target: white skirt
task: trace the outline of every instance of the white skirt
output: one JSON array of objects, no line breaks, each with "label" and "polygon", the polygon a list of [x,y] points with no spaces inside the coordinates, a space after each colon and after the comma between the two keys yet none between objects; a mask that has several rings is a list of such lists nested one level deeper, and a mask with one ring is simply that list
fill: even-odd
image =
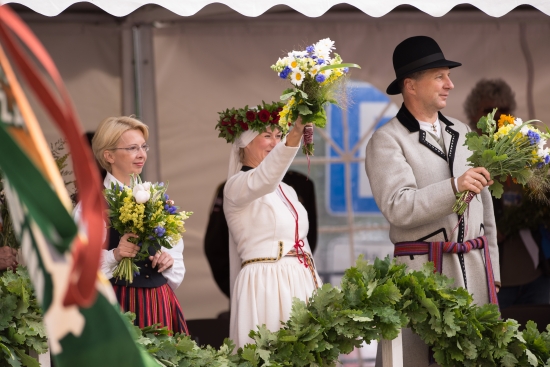
[{"label": "white skirt", "polygon": [[[297,258],[287,256],[274,263],[264,263],[260,262],[247,265],[241,269],[236,279],[232,295],[231,306],[230,337],[235,343],[238,349],[246,344],[255,342],[248,335],[251,330],[257,330],[257,326],[264,324],[270,331],[277,331],[282,327],[281,322],[286,322],[291,313],[293,297],[306,302],[316,288],[310,269],[305,267]],[[315,273],[320,287],[321,285],[320,278],[315,270]]]}]

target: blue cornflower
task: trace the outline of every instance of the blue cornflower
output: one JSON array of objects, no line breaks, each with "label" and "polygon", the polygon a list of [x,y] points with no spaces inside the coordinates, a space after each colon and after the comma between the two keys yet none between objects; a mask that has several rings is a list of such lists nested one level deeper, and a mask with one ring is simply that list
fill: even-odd
[{"label": "blue cornflower", "polygon": [[141,274],[139,273],[141,272],[136,271],[133,273],[134,277],[135,277]]},{"label": "blue cornflower", "polygon": [[344,67],[343,70],[344,73],[348,73],[349,72],[349,68],[348,67]]},{"label": "blue cornflower", "polygon": [[155,226],[154,232],[157,236],[158,237],[162,237],[165,233],[166,232],[165,228],[161,226],[157,226],[156,228]]},{"label": "blue cornflower", "polygon": [[170,207],[170,205],[166,204],[165,203],[164,208],[165,210],[169,211]]},{"label": "blue cornflower", "polygon": [[287,66],[280,72],[279,76],[283,79],[286,79],[292,70]]},{"label": "blue cornflower", "polygon": [[317,60],[317,64],[320,65],[324,64],[325,62],[325,60],[321,58],[318,58]]},{"label": "blue cornflower", "polygon": [[546,155],[544,159],[544,163],[547,164],[549,164],[550,162],[550,155]]},{"label": "blue cornflower", "polygon": [[165,200],[168,200],[169,199],[169,195],[165,193],[164,196]]},{"label": "blue cornflower", "polygon": [[142,246],[142,242],[140,242],[137,244],[140,248]]},{"label": "blue cornflower", "polygon": [[164,186],[164,182],[162,182],[158,183],[159,188],[160,187],[163,187]]},{"label": "blue cornflower", "polygon": [[312,53],[316,50],[315,49],[313,45],[308,46],[306,47],[306,51],[311,54]]},{"label": "blue cornflower", "polygon": [[168,211],[170,214],[173,214],[177,212],[177,211],[176,207],[173,207],[173,206],[169,208]]},{"label": "blue cornflower", "polygon": [[536,165],[537,170],[538,169],[539,169],[543,167],[544,165],[544,163],[540,162]]},{"label": "blue cornflower", "polygon": [[325,75],[321,74],[317,74],[315,77],[315,80],[320,83],[324,82],[326,79]]},{"label": "blue cornflower", "polygon": [[527,134],[527,138],[528,136],[531,145],[534,145],[539,143],[540,139],[540,135],[535,132],[531,130],[530,129],[528,133]]}]

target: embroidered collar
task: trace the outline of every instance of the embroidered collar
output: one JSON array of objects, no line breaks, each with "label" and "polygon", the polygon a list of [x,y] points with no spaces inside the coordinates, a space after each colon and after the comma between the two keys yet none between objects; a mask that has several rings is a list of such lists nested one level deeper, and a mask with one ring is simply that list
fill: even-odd
[{"label": "embroidered collar", "polygon": [[437,136],[438,140],[441,136],[441,125],[438,118],[436,120],[433,124],[431,123],[426,122],[422,121],[418,121],[421,129],[428,132],[433,135]]},{"label": "embroidered collar", "polygon": [[[420,125],[418,121],[406,107],[403,103],[399,111],[396,116],[400,123],[410,131],[408,132],[418,132],[420,129]],[[448,126],[453,126],[454,124],[447,119],[441,112],[438,112],[439,121],[444,123]]]}]

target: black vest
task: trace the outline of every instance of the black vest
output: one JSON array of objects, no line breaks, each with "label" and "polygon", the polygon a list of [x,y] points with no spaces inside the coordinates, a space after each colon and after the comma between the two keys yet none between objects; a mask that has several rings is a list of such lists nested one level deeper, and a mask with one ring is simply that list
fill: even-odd
[{"label": "black vest", "polygon": [[[154,288],[159,287],[167,283],[166,278],[156,270],[159,268],[152,268],[152,262],[148,259],[141,261],[136,261],[135,263],[140,269],[140,274],[134,277],[133,283],[129,283],[126,281],[121,279],[117,280],[114,278],[110,279],[111,284],[121,286],[129,286],[137,288]],[[108,250],[113,250],[118,246],[120,235],[115,229],[109,227],[109,243]],[[149,247],[149,254],[154,255],[156,251],[153,247]]]}]

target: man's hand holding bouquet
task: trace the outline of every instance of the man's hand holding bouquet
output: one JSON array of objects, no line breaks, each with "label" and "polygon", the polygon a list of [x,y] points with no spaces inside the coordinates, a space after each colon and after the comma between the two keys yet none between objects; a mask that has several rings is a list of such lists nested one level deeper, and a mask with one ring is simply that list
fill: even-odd
[{"label": "man's hand holding bouquet", "polygon": [[[494,197],[500,198],[503,192],[503,186],[501,182],[505,182],[510,177],[515,182],[525,186],[533,179],[540,180],[541,175],[537,172],[548,168],[550,161],[550,151],[545,145],[550,136],[550,131],[547,127],[547,133],[543,133],[532,124],[538,119],[525,122],[510,115],[502,115],[497,123],[494,119],[496,108],[493,111],[479,120],[477,126],[482,132],[481,136],[476,132],[467,133],[465,144],[473,154],[468,158],[469,164],[482,172],[483,168],[489,173],[493,183],[488,187]],[[457,193],[458,197],[452,210],[460,215],[464,214],[470,201],[475,197],[475,193],[468,190]],[[548,177],[546,174],[541,177]]]},{"label": "man's hand holding bouquet", "polygon": [[[135,260],[144,260],[148,258],[153,262],[152,267],[159,266],[158,271],[161,272],[171,265],[163,261],[162,247],[169,249],[178,242],[185,231],[184,222],[193,212],[178,212],[178,208],[166,193],[167,186],[162,183],[142,182],[139,176],[132,176],[130,187],[123,187],[112,183],[111,188],[105,189],[104,194],[109,206],[109,213],[110,225],[121,234],[121,244],[114,254],[119,263],[113,273],[113,277],[132,283],[135,275],[139,274],[139,267],[135,264]],[[154,249],[155,255],[151,256],[150,248]]]}]

